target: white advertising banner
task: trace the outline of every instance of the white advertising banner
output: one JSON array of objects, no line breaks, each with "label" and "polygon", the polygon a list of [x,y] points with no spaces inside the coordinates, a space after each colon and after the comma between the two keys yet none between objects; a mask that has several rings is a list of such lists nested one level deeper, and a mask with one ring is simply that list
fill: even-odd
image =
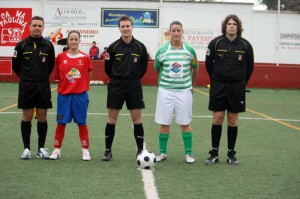
[{"label": "white advertising banner", "polygon": [[[45,27],[43,34],[43,37],[52,42],[55,48],[56,55],[61,52],[64,45],[60,44],[61,45],[57,44],[60,43],[59,40],[63,39],[62,41],[66,39],[68,35],[68,34],[71,30],[75,30],[79,32],[81,36],[80,46],[80,50],[86,53],[88,53],[93,41],[95,41],[99,46],[100,36],[100,32],[99,27],[82,27],[78,28],[70,27],[61,27],[63,28],[57,27]],[[64,43],[66,42],[61,42]]]},{"label": "white advertising banner", "polygon": [[300,50],[300,33],[286,33],[282,32],[281,34],[280,32],[280,41],[279,46],[280,44],[281,49],[286,50]]},{"label": "white advertising banner", "polygon": [[101,10],[102,9],[93,7],[77,6],[73,6],[61,5],[57,4],[55,5],[45,5],[43,14],[44,12],[45,27],[100,27],[100,16]]},{"label": "white advertising banner", "polygon": [[55,45],[56,45],[59,40],[65,38],[67,38],[68,34],[71,30],[75,30],[79,32],[81,35],[81,46],[91,46],[91,44],[93,41],[97,41],[96,42],[100,40],[100,33],[99,28],[89,27],[79,27],[81,28],[65,27],[62,28],[58,27],[52,28],[46,27],[43,34],[44,37],[49,40]]},{"label": "white advertising banner", "polygon": [[[189,43],[196,49],[204,48],[206,49],[210,41],[221,34],[219,31],[220,30],[200,29],[184,29],[183,34],[183,40]],[[168,29],[163,29],[163,43],[166,41],[170,40],[170,34]]]},{"label": "white advertising banner", "polygon": [[[206,48],[207,50],[208,45],[212,39],[220,35],[221,34],[219,30],[209,29],[184,29],[182,37],[183,37],[183,40],[187,42],[193,46],[196,52],[199,61],[200,60],[204,60],[205,56]],[[162,42],[163,43],[170,40],[170,36],[169,29],[163,29]]]}]

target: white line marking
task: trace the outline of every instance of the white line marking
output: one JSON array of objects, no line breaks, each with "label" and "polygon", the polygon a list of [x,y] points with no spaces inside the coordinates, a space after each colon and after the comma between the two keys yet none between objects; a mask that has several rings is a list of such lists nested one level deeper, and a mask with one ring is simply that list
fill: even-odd
[{"label": "white line marking", "polygon": [[[274,121],[268,118],[264,118],[248,117],[239,117],[239,120],[259,120]],[[300,122],[300,119],[288,119],[278,118],[274,118],[274,120],[282,121],[293,122]],[[212,118],[212,116],[198,115],[194,115],[191,117],[196,118]],[[0,112],[0,115],[9,114],[21,114],[22,112],[18,111],[20,112]],[[107,113],[88,113],[88,115],[100,115],[107,116]],[[151,117],[155,115],[153,114],[142,114],[142,116],[147,116]],[[118,115],[123,116],[130,116],[130,114],[125,113],[121,114],[121,113]],[[52,115],[56,115],[56,112],[48,112],[48,114]]]},{"label": "white line marking", "polygon": [[[156,186],[155,185],[155,179],[153,174],[153,170],[138,169],[141,171],[144,184],[144,188],[145,194],[147,199],[159,199],[159,198]],[[144,142],[144,149],[147,150],[146,148],[146,144]]]}]

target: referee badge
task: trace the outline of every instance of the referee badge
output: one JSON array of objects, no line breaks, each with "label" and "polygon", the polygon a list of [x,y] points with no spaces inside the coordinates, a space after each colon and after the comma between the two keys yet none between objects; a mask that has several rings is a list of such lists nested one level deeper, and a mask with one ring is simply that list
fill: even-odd
[{"label": "referee badge", "polygon": [[14,50],[13,55],[14,59],[15,58],[17,57],[17,52],[18,51]]},{"label": "referee badge", "polygon": [[207,48],[206,53],[207,56],[210,56],[210,49]]},{"label": "referee badge", "polygon": [[105,60],[110,60],[110,54],[108,53],[106,53]]},{"label": "referee badge", "polygon": [[241,60],[239,61],[243,60],[243,55],[241,53],[238,57],[238,60]]},{"label": "referee badge", "polygon": [[138,58],[136,57],[135,56],[133,62],[136,63],[138,62]]}]

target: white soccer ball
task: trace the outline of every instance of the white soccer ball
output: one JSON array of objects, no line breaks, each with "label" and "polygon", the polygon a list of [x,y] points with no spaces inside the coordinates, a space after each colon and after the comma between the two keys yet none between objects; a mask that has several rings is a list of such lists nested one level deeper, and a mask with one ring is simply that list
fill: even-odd
[{"label": "white soccer ball", "polygon": [[92,80],[88,83],[91,85],[95,85],[95,81]]},{"label": "white soccer ball", "polygon": [[154,153],[150,151],[146,150],[143,150],[142,152],[138,154],[137,159],[137,163],[140,169],[153,169],[156,163],[156,157]]},{"label": "white soccer ball", "polygon": [[94,85],[100,85],[100,81],[99,80],[95,80],[94,83]]},{"label": "white soccer ball", "polygon": [[104,81],[100,80],[99,83],[99,85],[104,85]]}]

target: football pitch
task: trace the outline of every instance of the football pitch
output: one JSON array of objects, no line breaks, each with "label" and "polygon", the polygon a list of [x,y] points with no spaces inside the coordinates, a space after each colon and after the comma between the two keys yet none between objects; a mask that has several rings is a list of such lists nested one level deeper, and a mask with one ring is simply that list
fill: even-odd
[{"label": "football pitch", "polygon": [[[20,130],[21,112],[17,107],[18,83],[4,83],[0,84],[0,115],[1,123],[0,130],[1,150],[0,163],[0,197],[7,199],[144,199],[233,199],[299,199],[300,173],[300,90],[268,89],[252,89],[247,95],[247,112],[240,114],[239,125],[239,132],[236,145],[237,157],[241,163],[236,167],[226,164],[227,135],[227,123],[224,122],[221,141],[219,163],[214,165],[205,165],[204,161],[207,157],[211,146],[210,133],[212,114],[207,108],[208,102],[208,89],[201,87],[196,88],[193,97],[194,102],[192,127],[193,137],[193,153],[196,159],[196,164],[185,164],[183,143],[179,126],[173,123],[171,127],[167,160],[156,164],[154,171],[143,171],[138,169],[135,158],[136,150],[130,115],[125,105],[120,113],[116,128],[116,134],[112,149],[114,158],[109,162],[100,161],[104,151],[104,131],[107,117],[106,102],[107,86],[91,86],[89,93],[90,101],[88,115],[88,123],[90,138],[90,149],[91,161],[82,161],[81,150],[77,126],[73,123],[67,125],[65,138],[62,148],[62,158],[56,161],[50,160],[41,160],[36,158],[37,144],[36,119],[32,123],[31,143],[32,159],[25,161],[20,159],[23,148]],[[158,136],[159,126],[154,121],[157,87],[144,86],[144,100],[147,108],[143,111],[143,122],[145,133],[145,145],[147,149],[158,153]],[[49,152],[53,151],[53,143],[56,124],[56,84],[51,84],[52,91],[53,109],[48,110],[48,133],[46,143]]]}]

